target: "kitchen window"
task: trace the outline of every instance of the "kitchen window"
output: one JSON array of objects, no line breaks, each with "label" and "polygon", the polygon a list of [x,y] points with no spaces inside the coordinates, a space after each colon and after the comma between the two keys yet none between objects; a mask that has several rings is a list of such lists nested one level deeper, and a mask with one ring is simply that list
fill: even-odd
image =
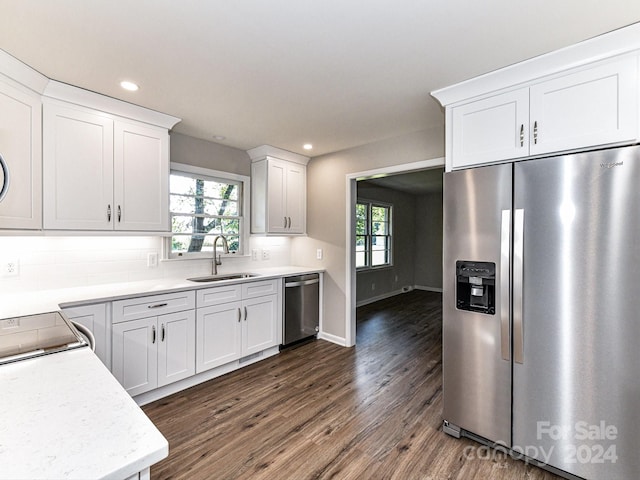
[{"label": "kitchen window", "polygon": [[[228,242],[230,254],[242,254],[245,241],[245,220],[247,216],[245,210],[248,206],[245,196],[249,188],[249,181],[248,177],[186,165],[172,163],[171,167],[169,191],[170,195],[171,236],[167,241],[166,247],[169,258],[210,258],[213,254],[213,241],[217,235],[224,235]],[[222,254],[222,242],[218,242],[218,253]]]},{"label": "kitchen window", "polygon": [[355,248],[356,252],[355,257],[357,269],[377,268],[392,265],[392,206],[390,205],[371,201],[359,200],[356,205],[356,223]]}]

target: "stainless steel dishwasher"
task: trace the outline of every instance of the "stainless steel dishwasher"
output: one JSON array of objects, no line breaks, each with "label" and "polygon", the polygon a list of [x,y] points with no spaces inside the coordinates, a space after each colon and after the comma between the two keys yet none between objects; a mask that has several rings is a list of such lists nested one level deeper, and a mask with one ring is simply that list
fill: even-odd
[{"label": "stainless steel dishwasher", "polygon": [[282,346],[287,346],[316,335],[319,329],[319,273],[314,273],[288,277],[284,277],[284,311],[283,342]]}]

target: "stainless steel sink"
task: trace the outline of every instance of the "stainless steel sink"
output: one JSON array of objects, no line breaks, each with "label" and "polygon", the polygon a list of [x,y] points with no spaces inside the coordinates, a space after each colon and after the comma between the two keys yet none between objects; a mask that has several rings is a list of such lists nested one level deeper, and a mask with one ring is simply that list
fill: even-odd
[{"label": "stainless steel sink", "polygon": [[237,273],[239,274],[217,275],[213,275],[198,277],[190,278],[186,279],[189,281],[202,283],[211,282],[215,282],[227,280],[244,279],[258,276],[256,274],[246,273]]}]

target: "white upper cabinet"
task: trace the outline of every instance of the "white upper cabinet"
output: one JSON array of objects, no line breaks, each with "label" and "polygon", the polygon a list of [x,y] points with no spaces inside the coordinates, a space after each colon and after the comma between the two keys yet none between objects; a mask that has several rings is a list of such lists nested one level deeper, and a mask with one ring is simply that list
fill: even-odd
[{"label": "white upper cabinet", "polygon": [[44,228],[60,230],[141,231],[165,232],[169,230],[168,195],[169,171],[169,138],[167,129],[125,119],[106,113],[53,99],[44,98],[44,136],[43,153],[44,175]]},{"label": "white upper cabinet", "polygon": [[528,89],[521,89],[460,106],[452,109],[454,138],[452,155],[454,168],[520,157],[528,155],[529,147],[528,121],[529,117],[529,94]]},{"label": "white upper cabinet", "polygon": [[113,120],[104,116],[84,110],[65,107],[57,104],[44,104],[44,229],[57,229],[108,230],[113,229],[113,214],[115,206],[113,202]]},{"label": "white upper cabinet", "polygon": [[310,158],[269,146],[262,146],[248,152],[252,160],[251,233],[285,235],[306,233],[306,164]]},{"label": "white upper cabinet", "polygon": [[40,96],[7,80],[0,80],[0,167],[0,198],[0,229],[42,229],[41,174],[41,111]]},{"label": "white upper cabinet", "polygon": [[169,231],[168,195],[169,175],[169,140],[167,130],[121,122],[116,122],[114,144],[114,181],[115,228],[119,230],[148,231]]},{"label": "white upper cabinet", "polygon": [[604,63],[567,75],[534,85],[530,88],[530,129],[531,135],[530,154],[534,155],[577,148],[632,141],[636,139],[638,134],[638,108],[637,57],[628,57],[620,60]]},{"label": "white upper cabinet", "polygon": [[446,170],[450,170],[529,157],[634,143],[640,138],[639,127],[640,106],[639,93],[640,24],[635,24],[566,48],[507,67],[431,93],[446,108]]}]

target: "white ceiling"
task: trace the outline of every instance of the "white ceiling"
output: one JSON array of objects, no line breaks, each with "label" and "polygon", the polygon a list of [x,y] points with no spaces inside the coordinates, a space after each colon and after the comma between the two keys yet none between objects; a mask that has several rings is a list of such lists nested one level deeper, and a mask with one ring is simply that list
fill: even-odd
[{"label": "white ceiling", "polygon": [[[429,96],[429,91],[535,56],[635,22],[640,21],[640,0],[625,0],[267,0],[0,0],[0,47],[49,77],[180,117],[176,132],[214,141],[215,134],[227,137],[220,143],[244,149],[269,144],[302,154],[304,142],[314,143],[313,156],[441,125],[444,117],[436,101]],[[141,87],[137,93],[124,92],[117,84],[124,79],[135,80]]]}]

